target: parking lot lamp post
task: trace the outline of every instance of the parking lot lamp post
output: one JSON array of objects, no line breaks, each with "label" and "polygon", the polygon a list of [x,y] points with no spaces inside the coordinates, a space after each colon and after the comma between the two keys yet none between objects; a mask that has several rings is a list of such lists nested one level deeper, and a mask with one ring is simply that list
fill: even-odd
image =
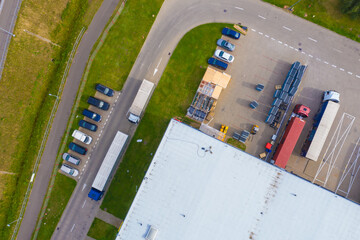
[{"label": "parking lot lamp post", "polygon": [[15,34],[12,33],[0,27],[0,31],[1,30],[6,33],[14,37],[15,37]]},{"label": "parking lot lamp post", "polygon": [[59,98],[57,95],[50,94],[48,95],[51,96],[58,98],[56,99],[60,99]]},{"label": "parking lot lamp post", "polygon": [[12,222],[7,224],[7,227],[10,227],[11,224],[16,222],[20,220],[21,218],[21,217],[16,220]]},{"label": "parking lot lamp post", "polygon": [[293,10],[293,8],[296,4],[300,2],[302,0],[298,0],[298,1],[289,7],[289,10]]}]

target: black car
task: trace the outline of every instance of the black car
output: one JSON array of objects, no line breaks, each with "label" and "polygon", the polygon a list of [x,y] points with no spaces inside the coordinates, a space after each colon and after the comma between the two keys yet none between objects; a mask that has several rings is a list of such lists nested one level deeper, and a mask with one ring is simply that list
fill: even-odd
[{"label": "black car", "polygon": [[97,130],[97,125],[91,123],[84,120],[80,120],[79,122],[79,126],[87,129],[94,132]]},{"label": "black car", "polygon": [[101,120],[101,115],[98,114],[94,112],[87,109],[84,109],[82,113],[85,116],[97,122],[100,122]]},{"label": "black car", "polygon": [[101,93],[110,97],[112,97],[114,93],[115,92],[111,89],[101,84],[96,84],[96,85],[95,89]]},{"label": "black car", "polygon": [[87,149],[75,143],[71,142],[69,145],[69,149],[78,153],[82,155],[85,155],[87,151]]},{"label": "black car", "polygon": [[106,102],[101,100],[94,97],[90,97],[92,96],[89,97],[87,102],[92,105],[100,109],[104,110],[108,110],[110,105]]}]

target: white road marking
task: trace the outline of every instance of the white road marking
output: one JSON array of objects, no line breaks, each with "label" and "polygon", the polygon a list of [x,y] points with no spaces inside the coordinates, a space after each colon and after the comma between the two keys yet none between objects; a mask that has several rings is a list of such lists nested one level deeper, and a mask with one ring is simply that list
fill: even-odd
[{"label": "white road marking", "polygon": [[291,31],[293,30],[285,26],[282,26],[283,28],[289,31]]},{"label": "white road marking", "polygon": [[72,232],[75,226],[75,225],[74,223],[71,229],[71,233]]},{"label": "white road marking", "polygon": [[256,30],[251,28],[252,31],[255,32],[256,32]]},{"label": "white road marking", "polygon": [[290,46],[289,45],[290,49],[294,49],[294,47]]},{"label": "white road marking", "polygon": [[82,206],[83,209],[84,207],[86,202],[86,198]]},{"label": "white road marking", "polygon": [[304,52],[302,52],[302,54],[307,54]]},{"label": "white road marking", "polygon": [[162,60],[162,57],[156,67],[157,68],[158,68]]},{"label": "white road marking", "polygon": [[258,17],[264,19],[265,21],[266,18],[260,15],[258,15]]},{"label": "white road marking", "polygon": [[266,34],[265,37],[269,38],[268,34],[267,36]]},{"label": "white road marking", "polygon": [[353,75],[353,73],[351,72],[347,72],[348,74]]},{"label": "white road marking", "polygon": [[284,46],[288,46],[288,44],[284,43]]},{"label": "white road marking", "polygon": [[84,184],[82,190],[83,192],[84,188],[85,190],[86,184]]},{"label": "white road marking", "polygon": [[163,40],[162,40],[159,45],[158,48],[160,48],[162,44]]},{"label": "white road marking", "polygon": [[330,64],[326,61],[324,61],[325,64]]},{"label": "white road marking", "polygon": [[338,67],[336,65],[332,64],[331,66],[335,68]]},{"label": "white road marking", "polygon": [[158,69],[156,67],[154,70],[153,76],[157,73]]},{"label": "white road marking", "polygon": [[261,32],[257,32],[261,35],[263,35],[263,33]]},{"label": "white road marking", "polygon": [[333,48],[334,50],[340,53],[342,53],[342,51],[338,49]]},{"label": "white road marking", "polygon": [[358,75],[355,76],[358,78],[360,78],[360,76]]},{"label": "white road marking", "polygon": [[239,10],[245,10],[243,8],[239,7],[234,7]]},{"label": "white road marking", "polygon": [[310,37],[307,38],[312,41],[316,42],[318,41]]},{"label": "white road marking", "polygon": [[295,48],[293,49],[298,52],[299,50]]},{"label": "white road marking", "polygon": [[275,38],[271,37],[271,40],[275,40]]},{"label": "white road marking", "polygon": [[340,71],[346,71],[342,68],[339,68]]},{"label": "white road marking", "polygon": [[320,58],[316,58],[317,61],[321,61],[321,59]]},{"label": "white road marking", "polygon": [[278,43],[282,44],[282,41],[278,41]]}]

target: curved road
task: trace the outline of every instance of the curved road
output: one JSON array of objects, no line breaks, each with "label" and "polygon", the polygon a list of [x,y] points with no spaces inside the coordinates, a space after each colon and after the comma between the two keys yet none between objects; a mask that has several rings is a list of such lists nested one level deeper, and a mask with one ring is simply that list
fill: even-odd
[{"label": "curved road", "polygon": [[[87,196],[90,187],[100,163],[99,159],[103,158],[117,130],[119,130],[131,135],[136,128],[128,122],[125,116],[143,78],[157,83],[161,76],[173,51],[183,35],[191,29],[202,24],[212,22],[226,22],[241,23],[249,27],[249,35],[257,33],[274,41],[285,43],[289,46],[301,46],[303,53],[293,51],[295,54],[306,54],[307,62],[315,66],[319,64],[346,68],[343,74],[348,74],[355,78],[360,78],[360,72],[358,68],[360,57],[360,47],[358,43],[290,14],[261,1],[247,0],[240,1],[236,0],[224,0],[220,2],[216,0],[202,0],[198,1],[188,0],[166,0],[161,9],[123,88],[117,105],[114,106],[114,113],[100,140],[100,144],[94,149],[86,174],[81,178],[67,206],[52,238],[57,239],[84,239],[101,202],[92,202]],[[65,86],[63,99],[71,98],[61,114],[60,107],[57,116],[63,114],[68,116],[75,96],[69,87]],[[81,68],[75,71],[76,75],[69,74],[68,82],[75,90],[78,85],[85,65],[80,64]],[[57,151],[61,135],[54,135],[50,132],[50,136],[53,140],[58,137],[53,145]],[[56,150],[53,155],[48,155],[48,160],[56,157]],[[82,59],[87,59],[88,55],[84,54]],[[67,122],[64,117],[63,126]],[[38,215],[34,212],[33,219]],[[80,62],[76,59],[75,64]],[[74,64],[70,71],[75,68]]]},{"label": "curved road", "polygon": [[[157,83],[160,78],[175,47],[186,32],[199,25],[211,22],[226,22],[241,23],[251,28],[249,34],[256,32],[272,41],[269,35],[275,40],[293,46],[298,46],[300,42],[303,53],[293,51],[296,54],[308,54],[307,59],[313,65],[326,63],[341,66],[345,66],[355,78],[360,72],[357,67],[360,59],[360,47],[357,43],[295,16],[261,1],[245,0],[241,1],[229,0],[218,1],[214,0],[193,1],[189,0],[166,0],[163,5],[134,65],[125,84],[118,102],[122,103],[115,106],[115,113],[104,132],[101,142],[102,147],[94,150],[93,159],[103,159],[105,153],[117,130],[133,135],[134,127],[126,120],[126,114],[141,82],[144,78]],[[59,223],[52,239],[84,239],[100,204],[89,200],[87,194],[97,171],[88,172],[79,182]],[[97,169],[100,163],[94,163],[88,168]]]}]

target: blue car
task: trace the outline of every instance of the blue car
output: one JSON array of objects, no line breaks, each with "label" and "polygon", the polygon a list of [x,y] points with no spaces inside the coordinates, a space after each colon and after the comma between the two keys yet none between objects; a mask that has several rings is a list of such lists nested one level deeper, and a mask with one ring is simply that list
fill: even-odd
[{"label": "blue car", "polygon": [[234,51],[235,47],[236,46],[232,44],[227,41],[222,39],[218,39],[217,41],[217,45],[225,49],[230,51]]},{"label": "blue car", "polygon": [[97,122],[100,122],[101,120],[101,115],[98,114],[87,109],[84,109],[82,113],[85,116]]},{"label": "blue car", "polygon": [[85,155],[87,151],[87,149],[75,143],[71,142],[69,145],[69,149],[82,155]]},{"label": "blue car", "polygon": [[92,105],[102,110],[108,110],[110,105],[106,102],[91,96],[89,97],[87,102]]},{"label": "blue car", "polygon": [[208,60],[208,64],[212,65],[222,70],[226,70],[228,66],[228,64],[221,61],[217,59],[213,58],[209,58]]},{"label": "blue car", "polygon": [[111,89],[101,84],[96,84],[96,85],[95,89],[101,93],[110,97],[112,97],[114,93],[115,92]]},{"label": "blue car", "polygon": [[80,120],[79,122],[79,126],[94,132],[97,130],[97,125],[90,123],[84,120]]},{"label": "blue car", "polygon": [[240,33],[233,30],[225,27],[224,29],[223,27],[222,34],[235,39],[239,39],[240,37]]}]

